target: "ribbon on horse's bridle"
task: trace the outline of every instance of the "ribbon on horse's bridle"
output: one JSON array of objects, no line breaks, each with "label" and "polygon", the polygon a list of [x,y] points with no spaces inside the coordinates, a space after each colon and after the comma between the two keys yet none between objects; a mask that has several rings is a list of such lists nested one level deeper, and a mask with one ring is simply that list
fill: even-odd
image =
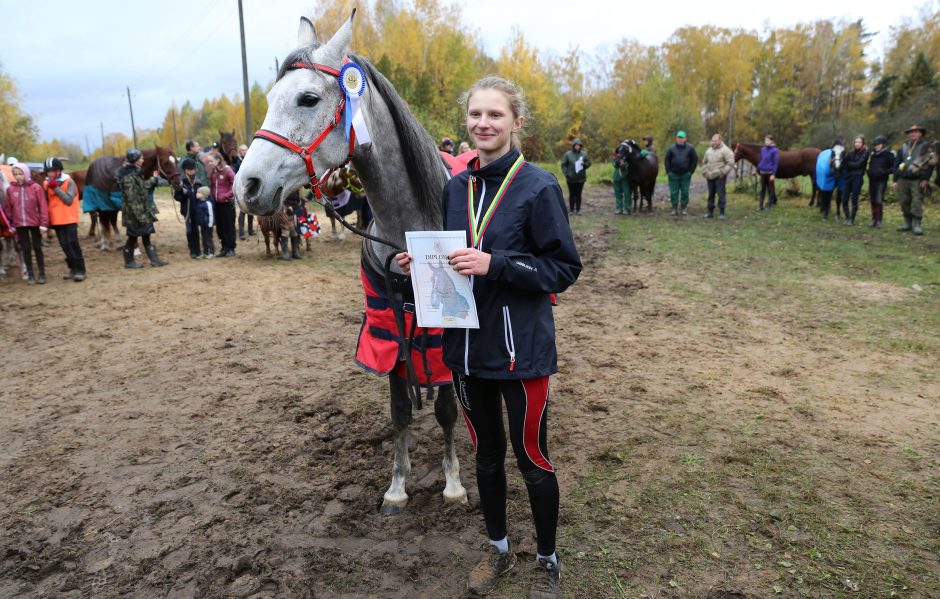
[{"label": "ribbon on horse's bridle", "polygon": [[[322,178],[318,178],[312,159],[312,154],[341,121],[346,104],[346,98],[344,93],[331,120],[324,130],[307,147],[296,144],[284,136],[270,130],[260,129],[254,134],[254,139],[262,139],[289,150],[297,154],[303,159],[316,202],[325,208],[329,208],[344,227],[359,236],[388,246],[399,252],[406,251],[395,243],[378,237],[352,226],[333,208],[331,200],[323,194],[320,188],[320,181],[327,179],[334,172],[347,165],[352,159],[356,143],[355,127],[350,127],[348,153],[345,162],[329,169]],[[405,363],[407,377],[406,386],[410,401],[417,410],[422,408],[420,388],[412,357],[417,318],[413,319],[410,331],[406,331],[404,315],[404,298],[402,289],[411,288],[407,277],[392,272],[391,265],[396,253],[392,253],[385,259],[383,276],[400,339],[404,345],[402,358]],[[325,73],[339,79],[341,71],[318,63],[295,62],[288,66],[286,70],[305,69]],[[425,358],[425,373],[430,384],[430,368]],[[433,396],[433,388],[428,392],[430,401]]]},{"label": "ribbon on horse's bridle", "polygon": [[[263,139],[296,153],[303,159],[311,185],[317,199],[321,200],[323,196],[320,186],[320,180],[317,175],[312,160],[312,155],[315,150],[341,121],[346,103],[345,95],[343,95],[329,124],[308,146],[302,146],[294,143],[284,136],[270,130],[259,129],[253,137]],[[340,74],[339,70],[318,63],[295,62],[288,66],[286,70],[305,69],[321,72],[339,78]],[[346,160],[341,164],[329,169],[322,179],[328,178],[331,173],[346,165],[352,159],[356,143],[355,130],[351,127],[349,137],[349,148]]]}]

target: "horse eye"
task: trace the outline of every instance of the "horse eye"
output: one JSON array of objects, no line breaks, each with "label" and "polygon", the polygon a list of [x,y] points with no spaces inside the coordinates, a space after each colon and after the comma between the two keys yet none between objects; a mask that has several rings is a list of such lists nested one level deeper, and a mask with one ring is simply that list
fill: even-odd
[{"label": "horse eye", "polygon": [[298,98],[297,105],[301,107],[315,107],[319,101],[319,97],[311,93],[305,93]]}]

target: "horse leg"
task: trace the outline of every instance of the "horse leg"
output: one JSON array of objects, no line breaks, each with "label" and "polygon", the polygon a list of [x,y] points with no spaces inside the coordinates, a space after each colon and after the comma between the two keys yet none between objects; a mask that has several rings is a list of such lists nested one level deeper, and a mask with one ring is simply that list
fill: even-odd
[{"label": "horse leg", "polygon": [[407,429],[412,420],[412,405],[407,393],[404,381],[393,374],[389,377],[391,415],[393,431],[394,458],[392,472],[392,479],[389,489],[385,492],[380,512],[384,515],[398,515],[407,504],[409,498],[405,490],[405,481],[411,470],[407,442]]},{"label": "horse leg", "polygon": [[93,238],[96,236],[96,231],[98,223],[98,211],[92,211],[89,213],[91,221],[88,233],[88,237]]},{"label": "horse leg", "polygon": [[457,418],[457,409],[453,384],[438,388],[438,395],[435,402],[435,416],[442,429],[444,438],[444,454],[442,466],[445,478],[445,488],[443,493],[445,503],[467,503],[467,493],[460,480],[459,472],[460,468],[454,445],[454,429]]},{"label": "horse leg", "polygon": [[271,251],[270,244],[270,235],[268,229],[262,229],[262,235],[263,235],[266,248],[266,257],[272,257]]}]

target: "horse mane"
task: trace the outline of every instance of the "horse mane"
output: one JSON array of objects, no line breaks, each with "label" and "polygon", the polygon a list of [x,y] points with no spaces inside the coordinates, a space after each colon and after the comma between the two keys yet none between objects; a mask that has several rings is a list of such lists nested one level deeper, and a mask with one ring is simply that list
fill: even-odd
[{"label": "horse mane", "polygon": [[[386,104],[392,119],[401,149],[406,172],[413,190],[418,209],[423,213],[436,217],[440,215],[440,199],[446,176],[434,139],[418,121],[388,79],[366,58],[349,52],[348,57],[362,68],[372,89]],[[284,60],[279,69],[276,81],[280,80],[290,69],[291,65],[297,62],[311,62],[313,52],[321,46],[318,42],[291,52]]]}]

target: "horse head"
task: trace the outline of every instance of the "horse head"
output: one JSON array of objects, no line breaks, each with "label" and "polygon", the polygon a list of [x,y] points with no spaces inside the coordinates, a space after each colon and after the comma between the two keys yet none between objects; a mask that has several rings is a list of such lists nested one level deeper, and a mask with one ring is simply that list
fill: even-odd
[{"label": "horse head", "polygon": [[843,164],[845,153],[845,147],[841,144],[834,144],[831,149],[832,153],[830,159],[830,165],[837,174],[841,171]]},{"label": "horse head", "polygon": [[176,158],[171,148],[155,145],[156,155],[156,169],[160,174],[160,176],[167,180],[173,189],[178,189],[181,185],[181,181]]},{"label": "horse head", "polygon": [[340,86],[338,72],[343,66],[352,34],[354,10],[352,16],[328,42],[321,44],[311,21],[302,16],[298,36],[298,48],[284,61],[275,83],[267,95],[268,110],[257,136],[263,138],[252,144],[241,165],[235,181],[234,193],[240,209],[256,214],[272,215],[281,204],[285,190],[296,189],[310,182],[312,174],[323,175],[347,161],[349,150],[342,121],[345,96]]},{"label": "horse head", "polygon": [[231,132],[227,132],[219,131],[219,149],[220,153],[226,160],[230,164],[236,158],[238,154],[237,150],[238,146],[234,128]]}]

